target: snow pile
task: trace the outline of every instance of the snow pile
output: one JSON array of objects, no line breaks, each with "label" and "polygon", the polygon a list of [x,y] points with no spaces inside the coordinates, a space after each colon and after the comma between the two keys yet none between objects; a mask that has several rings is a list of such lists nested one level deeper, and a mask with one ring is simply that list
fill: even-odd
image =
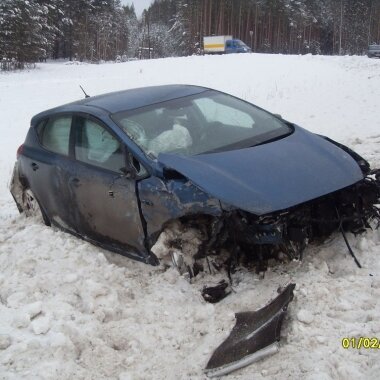
[{"label": "snow pile", "polygon": [[284,326],[280,352],[276,355],[232,374],[230,379],[316,379],[377,378],[380,368],[379,351],[372,349],[343,349],[341,343],[343,337],[380,337],[380,260],[380,231],[369,232],[358,239],[348,236],[364,269],[356,268],[340,236],[334,236],[321,247],[310,246],[306,251],[304,261],[272,267],[262,279],[244,269],[233,276],[234,293],[216,305],[207,304],[201,297],[197,286],[192,286],[174,270],[148,266],[102,250],[69,235],[18,214],[7,188],[17,148],[24,140],[31,117],[39,111],[82,97],[79,83],[92,95],[121,89],[154,84],[187,83],[208,86],[231,93],[253,102],[313,131],[330,136],[350,146],[380,168],[380,135],[378,122],[380,94],[380,60],[369,60],[364,57],[329,57],[262,55],[246,55],[186,58],[99,65],[40,64],[39,70],[0,76],[0,113],[1,117],[0,166],[0,377],[8,379],[30,378],[61,379],[205,379],[202,371],[213,349],[225,339],[234,324],[234,312],[259,308],[275,295],[277,287],[289,281],[297,282],[297,287]]}]

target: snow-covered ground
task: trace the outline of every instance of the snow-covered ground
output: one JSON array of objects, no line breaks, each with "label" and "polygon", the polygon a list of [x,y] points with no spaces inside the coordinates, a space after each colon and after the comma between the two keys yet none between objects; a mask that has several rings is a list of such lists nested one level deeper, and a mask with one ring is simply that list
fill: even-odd
[{"label": "snow-covered ground", "polygon": [[252,273],[242,272],[235,275],[234,293],[216,305],[207,304],[201,297],[197,286],[192,286],[174,270],[151,267],[102,250],[53,228],[49,228],[19,215],[7,189],[17,148],[23,142],[32,116],[42,110],[81,98],[80,84],[92,95],[123,89],[158,84],[183,83],[207,86],[242,97],[312,131],[327,135],[355,149],[374,165],[380,168],[380,60],[356,57],[290,56],[253,54],[210,57],[194,57],[98,65],[67,65],[63,63],[47,63],[30,72],[0,74],[0,379],[204,379],[203,369],[212,351],[228,334],[234,323],[234,312],[255,309],[265,304],[276,292],[278,286],[289,281],[297,282],[296,292],[284,325],[280,353],[230,375],[230,379],[376,379],[380,370],[380,349],[342,349],[342,337],[380,337],[380,231],[370,232],[356,239],[349,238],[364,269],[356,268],[340,236],[334,236],[321,247],[308,247],[304,262],[272,267],[263,280]]}]

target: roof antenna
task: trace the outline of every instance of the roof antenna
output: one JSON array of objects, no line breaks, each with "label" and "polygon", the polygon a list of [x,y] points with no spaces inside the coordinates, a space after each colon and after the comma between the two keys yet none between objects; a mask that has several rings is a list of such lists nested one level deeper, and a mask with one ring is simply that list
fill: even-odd
[{"label": "roof antenna", "polygon": [[83,92],[85,96],[85,98],[89,98],[90,97],[85,91],[81,85],[79,85],[79,86]]}]

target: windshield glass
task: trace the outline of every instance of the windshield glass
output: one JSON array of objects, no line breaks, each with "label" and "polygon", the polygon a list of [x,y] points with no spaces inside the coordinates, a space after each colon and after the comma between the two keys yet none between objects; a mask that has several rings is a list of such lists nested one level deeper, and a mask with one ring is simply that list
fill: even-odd
[{"label": "windshield glass", "polygon": [[175,99],[135,110],[122,112],[112,115],[113,119],[134,142],[151,158],[155,158],[161,153],[176,153],[186,155],[191,155],[244,148],[267,142],[287,135],[293,131],[287,124],[269,113],[234,97],[212,90],[208,90],[199,94]]},{"label": "windshield glass", "polygon": [[236,45],[239,47],[248,48],[248,46],[240,40],[236,40]]}]

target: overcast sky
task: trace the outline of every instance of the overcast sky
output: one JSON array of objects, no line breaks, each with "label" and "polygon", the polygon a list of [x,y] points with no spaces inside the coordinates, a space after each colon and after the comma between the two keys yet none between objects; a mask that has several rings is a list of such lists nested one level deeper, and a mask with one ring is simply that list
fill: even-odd
[{"label": "overcast sky", "polygon": [[126,5],[130,5],[133,3],[135,8],[136,14],[139,18],[141,15],[143,10],[149,6],[151,4],[152,0],[121,0],[122,4]]}]

